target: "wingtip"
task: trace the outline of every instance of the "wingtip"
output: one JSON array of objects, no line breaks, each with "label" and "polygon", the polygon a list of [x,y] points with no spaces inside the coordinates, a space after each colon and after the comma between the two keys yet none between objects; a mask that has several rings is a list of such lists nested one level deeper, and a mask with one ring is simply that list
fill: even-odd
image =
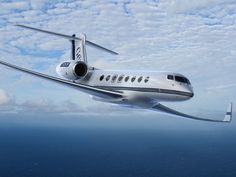
[{"label": "wingtip", "polygon": [[231,122],[232,120],[233,105],[233,103],[232,102],[230,103],[229,104],[227,110],[225,114],[224,120],[222,121],[227,122]]}]

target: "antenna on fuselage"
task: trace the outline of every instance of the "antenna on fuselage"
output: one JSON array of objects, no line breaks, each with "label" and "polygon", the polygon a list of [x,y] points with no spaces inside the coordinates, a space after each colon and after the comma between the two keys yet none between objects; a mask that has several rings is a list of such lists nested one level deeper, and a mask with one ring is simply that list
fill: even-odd
[{"label": "antenna on fuselage", "polygon": [[[40,29],[27,26],[23,25],[16,24],[15,26],[17,26],[28,29],[33,30],[44,33],[57,36],[62,37],[68,39],[72,41],[79,41],[84,40],[80,37],[77,37],[73,35],[72,36],[58,33],[53,32],[45,30]],[[85,36],[84,43],[87,45],[98,49],[114,55],[118,55],[118,53],[116,52],[99,45],[88,40],[87,41]],[[83,36],[82,34],[81,36]]]}]

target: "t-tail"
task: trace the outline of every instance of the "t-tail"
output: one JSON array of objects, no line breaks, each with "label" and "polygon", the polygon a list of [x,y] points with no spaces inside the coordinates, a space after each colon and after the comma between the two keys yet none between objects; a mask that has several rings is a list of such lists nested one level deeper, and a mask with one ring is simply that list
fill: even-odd
[{"label": "t-tail", "polygon": [[[75,60],[85,62],[83,63],[87,63],[86,44],[85,46],[86,36],[85,34],[80,34],[79,37],[82,40],[77,40],[73,39],[69,41],[71,41],[71,60]],[[76,38],[76,35],[74,34],[73,33],[72,37]]]}]

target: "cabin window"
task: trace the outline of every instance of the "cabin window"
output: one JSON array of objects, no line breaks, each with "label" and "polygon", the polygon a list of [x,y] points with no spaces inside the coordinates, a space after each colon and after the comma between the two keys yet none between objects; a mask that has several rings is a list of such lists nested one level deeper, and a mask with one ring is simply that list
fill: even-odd
[{"label": "cabin window", "polygon": [[174,80],[174,76],[172,75],[168,75],[167,78],[167,79],[171,80]]},{"label": "cabin window", "polygon": [[136,78],[136,76],[135,76],[131,78],[131,82],[134,82]]},{"label": "cabin window", "polygon": [[118,81],[118,83],[122,82],[122,81],[124,77],[124,75],[120,75],[122,76],[119,76]]},{"label": "cabin window", "polygon": [[61,64],[60,67],[68,67],[70,64],[70,62],[65,62]]},{"label": "cabin window", "polygon": [[150,77],[149,76],[145,78],[144,82],[147,83],[148,82]]},{"label": "cabin window", "polygon": [[143,76],[141,76],[138,78],[138,82],[141,82],[143,78]]},{"label": "cabin window", "polygon": [[115,82],[118,76],[117,74],[115,75],[113,75],[112,80],[112,82]]},{"label": "cabin window", "polygon": [[109,80],[111,76],[109,74],[106,78],[106,81],[110,81]]},{"label": "cabin window", "polygon": [[104,78],[104,75],[100,76],[100,80],[101,82]]},{"label": "cabin window", "polygon": [[125,78],[125,82],[127,82],[129,80],[129,76],[126,76]]}]

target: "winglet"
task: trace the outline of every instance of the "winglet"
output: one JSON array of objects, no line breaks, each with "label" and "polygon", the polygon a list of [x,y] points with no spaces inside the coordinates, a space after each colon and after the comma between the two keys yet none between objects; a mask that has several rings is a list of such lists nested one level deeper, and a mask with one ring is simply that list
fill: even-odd
[{"label": "winglet", "polygon": [[227,113],[226,111],[224,119],[223,121],[226,122],[231,122],[232,118],[232,115],[233,103],[230,103],[227,109]]}]

